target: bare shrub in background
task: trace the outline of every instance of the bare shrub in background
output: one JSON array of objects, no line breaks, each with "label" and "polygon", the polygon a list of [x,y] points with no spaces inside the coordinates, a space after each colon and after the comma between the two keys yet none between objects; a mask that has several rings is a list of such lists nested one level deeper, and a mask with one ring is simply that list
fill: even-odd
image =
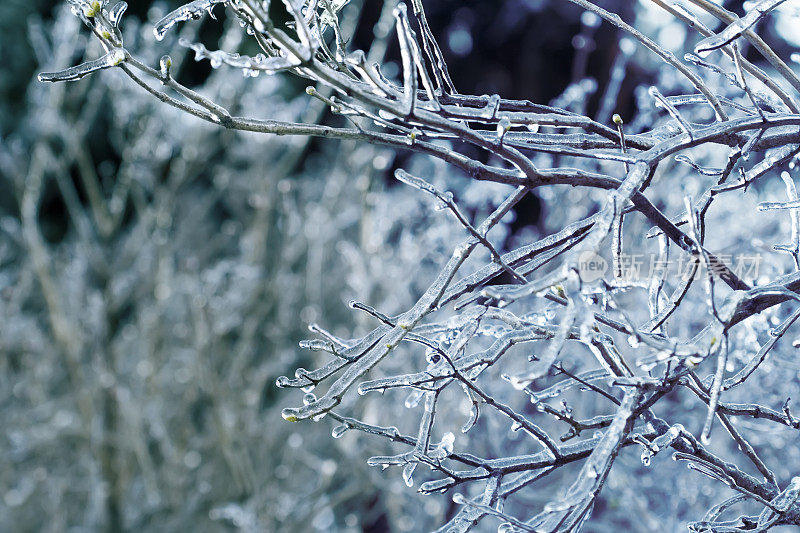
[{"label": "bare shrub in background", "polygon": [[[742,17],[704,0],[677,7],[655,0],[647,4],[686,31],[691,51],[681,58],[621,18],[583,0],[583,40],[604,20],[625,34],[596,118],[586,116],[586,99],[598,87],[590,80],[577,80],[551,105],[458,93],[419,0],[407,6],[387,0],[369,51],[348,49],[353,26],[342,1],[196,0],[161,18],[152,29],[168,46],[147,45],[140,28],[119,24],[126,5],[70,0],[72,10],[92,31],[103,50],[78,66],[39,75],[43,81],[68,81],[111,68],[134,81],[107,102],[135,131],[109,132],[106,141],[132,151],[106,198],[80,132],[105,91],[98,84],[58,90],[66,106],[31,120],[39,129],[28,168],[21,149],[4,164],[21,166],[15,180],[21,224],[7,229],[31,266],[12,265],[6,275],[19,278],[6,306],[8,320],[34,320],[20,311],[32,298],[42,299],[48,314],[25,326],[41,333],[10,346],[21,364],[43,366],[25,374],[33,383],[13,393],[51,417],[40,432],[16,421],[18,468],[37,463],[35,446],[59,427],[75,430],[91,505],[85,523],[134,527],[188,519],[183,513],[206,513],[244,528],[356,526],[336,513],[364,492],[364,482],[386,483],[386,507],[397,529],[498,527],[508,531],[636,530],[749,531],[800,523],[800,453],[790,397],[797,394],[798,368],[787,332],[800,314],[800,205],[790,171],[800,148],[799,78],[754,30],[782,1],[751,2]],[[296,358],[288,348],[267,345],[272,328],[298,330],[307,321],[316,337],[301,343],[315,368],[277,379],[278,386],[302,389],[302,406],[282,409],[285,420],[333,421],[332,435],[345,441],[335,462],[323,442],[277,425],[258,410],[268,377]],[[36,214],[47,172],[52,172],[78,235],[73,246],[53,253],[43,241]],[[660,62],[654,86],[640,89],[637,113],[626,121],[613,113],[626,62]],[[230,16],[219,50],[209,49],[180,24],[218,5]],[[369,194],[368,177],[381,174],[400,151],[416,154],[393,175],[442,210],[423,210],[400,188]],[[340,310],[329,304],[344,281],[363,299],[350,304],[371,325],[354,336],[342,334]],[[179,82],[173,74],[186,48],[218,69],[198,92]],[[543,227],[510,236],[507,225],[517,204],[533,193],[545,204]],[[302,181],[286,179],[312,136],[343,143],[306,167]],[[214,432],[193,431],[180,423],[184,413],[159,409],[165,401],[184,403],[183,390],[203,393],[191,403],[198,424],[215,424]],[[208,209],[220,202],[251,214],[244,221],[208,223]],[[293,77],[260,76],[284,71],[312,83],[305,96],[282,100],[281,86]],[[74,166],[84,183],[91,209],[84,212],[63,173]],[[395,78],[381,69],[389,38],[399,42],[401,69]],[[243,131],[293,136],[261,136],[259,153],[237,152]],[[419,514],[419,497],[396,495],[397,477],[435,503]],[[15,490],[20,497],[49,473],[33,468]],[[67,30],[48,64],[68,64]],[[32,361],[20,355],[56,343],[50,360]],[[207,172],[215,186],[195,194],[192,177]],[[54,387],[71,393],[60,411],[50,407]],[[187,493],[175,481],[194,482],[193,504],[171,500]],[[222,127],[204,128],[176,118],[183,112]],[[293,238],[303,218],[315,223],[302,239]],[[212,147],[225,153],[224,165],[213,166]],[[50,136],[72,149],[58,153]],[[216,460],[230,478],[220,483]]]},{"label": "bare shrub in background", "polygon": [[[436,229],[396,254],[386,246],[394,240],[409,242],[410,227],[434,226],[438,216],[420,210],[422,200],[402,189],[382,193],[384,169],[392,164],[393,154],[382,147],[325,144],[309,156],[309,137],[272,138],[221,130],[166,106],[111,72],[73,85],[31,85],[26,119],[0,145],[3,195],[1,240],[3,401],[0,413],[4,424],[1,529],[5,531],[124,530],[222,529],[225,522],[249,530],[328,529],[357,510],[364,525],[413,511],[396,497],[391,509],[375,499],[377,474],[357,460],[361,457],[342,443],[332,447],[319,433],[329,434],[329,428],[301,432],[281,420],[274,379],[298,365],[297,342],[308,334],[306,323],[324,318],[326,327],[343,335],[355,325],[340,294],[403,306],[414,303],[404,291],[390,291],[391,281],[416,272],[423,279],[434,274],[434,261],[461,232],[454,224],[436,224]],[[317,121],[325,108],[277,76],[256,80],[216,70],[202,85],[206,94],[227,105],[262,106],[288,121]],[[50,28],[33,22],[30,35],[43,70],[97,56],[100,46],[86,36],[79,21],[64,5]],[[156,5],[147,24],[126,18],[123,35],[146,61],[157,62],[160,55],[151,26],[168,11]],[[379,262],[392,260],[382,279],[365,275]],[[176,72],[192,58],[176,49],[171,61]],[[238,39],[242,30],[234,23],[221,36],[229,44]],[[197,28],[185,28],[183,38],[195,38]]]}]

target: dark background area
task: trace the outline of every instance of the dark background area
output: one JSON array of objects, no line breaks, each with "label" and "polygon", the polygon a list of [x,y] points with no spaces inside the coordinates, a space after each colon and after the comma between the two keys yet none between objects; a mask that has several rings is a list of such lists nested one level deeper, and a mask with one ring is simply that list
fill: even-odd
[{"label": "dark background area", "polygon": [[[545,0],[478,0],[465,3],[457,0],[426,0],[425,5],[431,28],[442,37],[441,44],[453,78],[461,92],[472,94],[500,94],[508,98],[526,99],[539,103],[548,102],[562,91],[574,77],[573,66],[574,53],[573,37],[580,32],[580,8],[568,2],[549,2]],[[6,0],[0,4],[0,51],[3,58],[3,67],[0,71],[0,134],[6,135],[14,126],[24,102],[25,89],[35,71],[36,62],[28,40],[28,23],[32,20],[51,20],[53,8],[61,2],[53,0]],[[615,29],[603,23],[594,34],[594,51],[586,67],[586,75],[596,79],[602,88],[617,51],[618,34]],[[355,47],[363,46],[369,39],[372,26],[369,21],[377,19],[383,2],[368,0],[364,3],[362,24],[355,38]],[[597,1],[597,5],[620,14],[628,22],[634,19],[636,2],[621,0]],[[630,72],[621,93],[629,106],[631,89],[648,78],[648,72]],[[129,2],[128,15],[145,18],[153,2]],[[471,36],[471,47],[456,38],[456,50],[449,46],[447,36],[459,31],[466,32]],[[199,63],[189,75],[201,80],[210,67],[205,63]],[[726,8],[742,15],[742,0],[724,3]],[[204,24],[206,37],[212,37],[219,27],[212,22]],[[772,46],[775,40],[768,30],[764,36]],[[171,8],[178,6],[180,2],[172,0],[164,4]],[[590,110],[598,104],[594,98],[589,105]],[[784,48],[779,45],[775,49],[780,52]]]},{"label": "dark background area", "polygon": [[[558,95],[571,82],[574,51],[571,40],[580,30],[580,9],[567,2],[546,2],[542,0],[513,0],[499,3],[492,0],[480,0],[466,3],[452,0],[426,0],[426,10],[432,30],[442,37],[441,44],[453,78],[461,92],[472,94],[500,94],[508,98],[524,99],[544,103]],[[0,131],[5,135],[14,125],[24,101],[25,89],[35,71],[36,62],[27,39],[27,21],[38,19],[49,20],[58,2],[51,0],[10,0],[0,4],[0,47],[5,62],[0,77],[1,110]],[[616,30],[602,24],[596,34],[596,51],[587,66],[587,75],[596,78],[601,85],[616,52]],[[383,2],[367,0],[364,5],[361,24],[354,43],[354,47],[364,47],[370,38],[373,20],[377,20]],[[618,10],[626,20],[632,20],[634,3],[623,1],[606,1],[599,4]],[[126,16],[145,18],[152,2],[130,2]],[[209,69],[206,62],[193,64],[193,71],[184,74],[200,82]],[[203,37],[212,40],[220,25],[205,21]],[[458,38],[465,31],[471,38],[471,46],[465,46]],[[455,52],[448,44],[448,35],[454,35]],[[174,8],[180,2],[170,1],[166,5]],[[393,46],[390,56],[398,52]]]}]

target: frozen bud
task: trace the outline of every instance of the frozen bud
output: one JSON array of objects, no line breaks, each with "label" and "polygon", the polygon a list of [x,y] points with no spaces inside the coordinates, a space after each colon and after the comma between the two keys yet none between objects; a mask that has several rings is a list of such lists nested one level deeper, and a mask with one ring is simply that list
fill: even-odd
[{"label": "frozen bud", "polygon": [[83,14],[88,18],[93,18],[99,13],[101,9],[101,5],[98,0],[94,0],[84,7]]},{"label": "frozen bud", "polygon": [[109,54],[109,63],[113,66],[121,65],[120,64],[125,61],[126,57],[125,52],[121,49],[113,49]]},{"label": "frozen bud", "polygon": [[281,414],[283,419],[289,422],[295,422],[299,421],[299,418],[294,414],[294,410],[290,409],[284,409]]},{"label": "frozen bud", "polygon": [[511,126],[509,119],[504,117],[498,122],[497,127],[497,138],[502,139],[506,133],[510,130]]},{"label": "frozen bud", "polygon": [[163,55],[160,60],[159,65],[160,63],[160,71],[163,78],[167,79],[170,75],[170,71],[172,64],[172,58],[168,55]]}]

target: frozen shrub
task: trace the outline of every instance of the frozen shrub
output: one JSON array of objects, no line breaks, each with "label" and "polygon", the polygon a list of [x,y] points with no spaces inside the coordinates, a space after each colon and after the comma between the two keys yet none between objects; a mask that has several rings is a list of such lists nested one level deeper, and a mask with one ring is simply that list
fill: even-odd
[{"label": "frozen shrub", "polygon": [[[40,169],[16,180],[21,213],[18,244],[25,247],[53,330],[53,340],[28,316],[18,328],[39,328],[33,342],[61,344],[74,409],[83,426],[77,438],[90,438],[83,467],[112,524],[157,524],[163,484],[191,478],[166,475],[167,469],[198,469],[188,513],[211,505],[209,516],[244,528],[356,526],[338,516],[366,478],[379,486],[391,527],[451,531],[496,527],[503,531],[633,530],[758,531],[800,523],[800,455],[796,442],[800,422],[791,407],[800,382],[789,331],[800,314],[800,205],[792,178],[800,143],[800,77],[757,31],[776,9],[796,21],[796,8],[779,0],[748,1],[741,16],[705,0],[689,0],[685,7],[652,0],[632,23],[585,0],[570,0],[582,10],[573,82],[551,105],[458,92],[420,1],[386,1],[367,51],[350,48],[356,3],[322,0],[195,0],[160,18],[151,28],[162,49],[121,18],[126,4],[69,0],[73,11],[94,33],[90,58],[76,66],[40,74],[41,81],[70,81],[107,69],[132,81],[107,101],[119,113],[140,114],[138,144],[125,137],[116,149],[142,149],[141,159],[113,183],[125,199],[117,210],[95,203],[88,185],[89,214],[74,206],[68,181],[61,194],[76,227],[76,244],[55,261],[40,235],[35,214],[44,178]],[[299,390],[281,416],[289,422],[316,421],[292,432],[256,410],[267,380],[298,357],[306,363],[276,384]],[[619,31],[610,73],[604,85],[583,76],[593,34],[602,23]],[[213,433],[185,431],[180,414],[147,402],[183,402],[180,385],[193,382],[195,424],[216,424]],[[185,49],[216,69],[200,88],[189,88],[175,72]],[[653,85],[636,88],[634,109],[616,108],[626,71],[634,65],[652,72]],[[297,330],[313,321],[303,356],[267,343],[272,330]],[[214,13],[227,15],[218,49],[182,23]],[[523,200],[537,194],[544,214],[538,227],[514,232],[511,222]],[[360,321],[349,336],[335,298],[344,283],[359,299],[350,303]],[[314,136],[336,143],[308,158],[300,181],[286,176]],[[347,443],[337,461],[309,429],[326,424]],[[88,120],[84,104],[74,118],[41,116],[43,132]],[[15,451],[22,456],[43,436],[20,430]],[[252,220],[208,220],[218,203]],[[464,29],[451,28],[451,50],[469,53]],[[289,436],[256,450],[247,444],[276,430]],[[369,182],[394,166],[393,176],[409,189]],[[126,483],[124,460],[137,461],[141,483]],[[386,68],[387,43],[397,42],[400,69]],[[284,455],[273,477],[258,466],[274,463],[257,453]],[[175,118],[182,112],[219,127],[205,128]],[[81,178],[96,179],[92,164],[77,158]],[[305,95],[286,97],[297,78],[309,84]],[[88,356],[100,378],[81,384]],[[401,480],[428,498],[397,495]],[[158,398],[148,393],[174,381],[179,386]],[[244,150],[236,139],[267,133]],[[676,39],[660,30],[661,20],[686,38]],[[121,97],[136,87],[156,98]],[[167,360],[148,360],[169,342]],[[53,283],[53,265],[63,266],[62,283]],[[214,184],[197,192],[197,174]],[[307,468],[321,478],[309,489]],[[151,503],[129,509],[129,498]],[[228,481],[210,478],[223,467]],[[120,384],[118,375],[140,377]]]}]

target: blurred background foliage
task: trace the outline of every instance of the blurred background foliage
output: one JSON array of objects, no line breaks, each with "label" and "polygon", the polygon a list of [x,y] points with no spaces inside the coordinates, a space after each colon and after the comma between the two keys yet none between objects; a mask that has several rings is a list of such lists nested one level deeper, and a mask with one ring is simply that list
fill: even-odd
[{"label": "blurred background foliage", "polygon": [[[0,531],[309,531],[416,531],[434,528],[453,512],[453,506],[414,494],[398,477],[367,468],[364,457],[386,452],[386,445],[352,437],[331,441],[329,423],[295,426],[282,422],[278,411],[288,402],[275,387],[275,377],[317,363],[313,353],[296,348],[315,321],[345,337],[370,328],[370,319],[352,313],[345,303],[354,297],[391,314],[408,306],[427,284],[461,232],[417,194],[391,183],[391,170],[399,166],[428,175],[455,192],[462,207],[477,218],[499,201],[499,188],[462,179],[429,160],[376,147],[307,139],[263,137],[221,130],[161,105],[117,72],[105,72],[73,84],[42,86],[33,75],[97,56],[98,47],[62,3],[49,0],[0,1],[0,289],[0,452],[5,466],[0,473]],[[565,102],[596,116],[622,39],[613,28],[588,22],[574,5],[556,0],[425,0],[429,20],[444,49],[459,91],[549,102],[586,78],[594,80]],[[172,53],[178,77],[240,112],[287,120],[336,121],[303,92],[303,82],[283,76],[253,79],[195,62],[172,41],[154,42],[150,25],[179,2],[132,2],[123,24],[127,45],[154,65],[165,51]],[[495,237],[505,244],[562,222],[534,197],[522,203]],[[612,496],[594,511],[604,525],[635,530],[624,508],[647,508],[660,493],[637,494],[612,478]],[[658,80],[659,66],[645,56],[631,62],[613,111],[632,118],[637,112],[636,88]],[[354,0],[345,12],[354,27],[353,48],[369,48],[384,2]],[[239,45],[240,28],[205,19],[180,30],[209,44]],[[681,493],[685,509],[657,509],[672,514],[664,530],[674,530],[713,494]],[[597,2],[632,22],[643,15],[638,3],[622,0]],[[364,398],[353,409],[377,422],[383,405]],[[761,32],[779,53],[793,49],[769,24]],[[660,21],[640,19],[643,30],[658,34]],[[396,61],[397,47],[390,38],[386,57]],[[741,4],[727,3],[727,7],[741,14]]]}]

